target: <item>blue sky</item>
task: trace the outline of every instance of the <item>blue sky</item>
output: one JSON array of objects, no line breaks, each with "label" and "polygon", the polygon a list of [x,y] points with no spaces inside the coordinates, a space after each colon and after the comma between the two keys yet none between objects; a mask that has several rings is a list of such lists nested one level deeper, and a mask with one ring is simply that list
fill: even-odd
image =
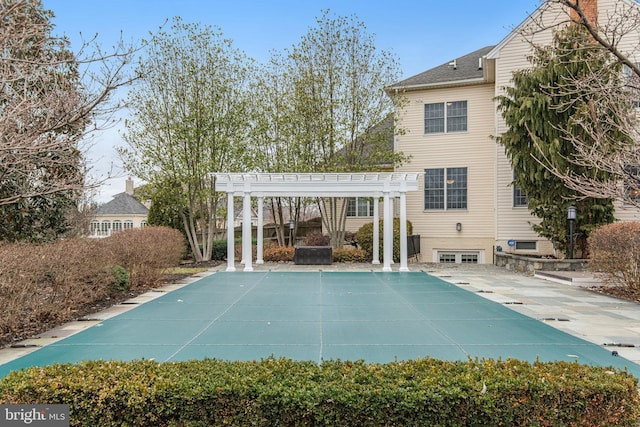
[{"label": "blue sky", "polygon": [[[175,16],[179,16],[186,22],[197,22],[220,27],[225,37],[233,40],[234,45],[259,62],[267,62],[271,51],[281,51],[297,43],[326,8],[338,16],[356,16],[374,36],[377,49],[392,50],[399,59],[403,76],[409,77],[485,46],[496,44],[540,5],[540,0],[458,0],[454,1],[418,0],[397,0],[390,2],[370,0],[43,0],[44,7],[54,12],[55,33],[68,35],[72,42],[72,49],[79,47],[80,33],[89,38],[97,33],[98,39],[105,48],[111,45],[122,35],[125,41],[143,38]],[[99,135],[89,156],[96,163],[96,171],[100,173],[100,165],[119,164],[114,147],[122,144],[117,126]],[[124,172],[120,171],[120,177],[106,183],[99,196],[99,202],[109,201],[112,195],[124,191]]]}]

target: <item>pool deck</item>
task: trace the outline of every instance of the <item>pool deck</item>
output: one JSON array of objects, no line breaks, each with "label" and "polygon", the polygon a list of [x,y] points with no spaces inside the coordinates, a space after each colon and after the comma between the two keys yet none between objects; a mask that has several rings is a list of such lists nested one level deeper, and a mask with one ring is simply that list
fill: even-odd
[{"label": "pool deck", "polygon": [[[586,274],[554,274],[552,278],[519,274],[490,265],[466,265],[410,264],[409,269],[414,272],[423,271],[494,302],[574,336],[597,345],[609,351],[640,365],[640,305],[597,293],[587,289],[598,281]],[[73,322],[68,323],[8,348],[0,349],[0,364],[6,363],[47,345],[68,337],[140,305],[160,297],[216,272],[226,270],[225,264],[205,272],[198,274],[182,282],[165,286],[146,293],[123,303]],[[362,272],[381,271],[381,266],[366,264],[336,264],[325,266],[301,266],[283,263],[253,265],[254,271],[308,271],[341,272],[358,271]],[[236,269],[241,272],[243,266],[237,264]]]}]

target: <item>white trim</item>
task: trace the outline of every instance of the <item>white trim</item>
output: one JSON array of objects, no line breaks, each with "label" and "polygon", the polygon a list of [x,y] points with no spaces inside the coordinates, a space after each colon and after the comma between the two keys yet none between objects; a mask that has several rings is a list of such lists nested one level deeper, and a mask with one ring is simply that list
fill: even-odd
[{"label": "white trim", "polygon": [[442,88],[454,87],[463,86],[480,85],[490,83],[484,75],[483,77],[460,80],[450,80],[439,82],[418,84],[414,85],[406,85],[388,88],[397,91],[403,90],[404,91],[412,91],[425,89]]}]

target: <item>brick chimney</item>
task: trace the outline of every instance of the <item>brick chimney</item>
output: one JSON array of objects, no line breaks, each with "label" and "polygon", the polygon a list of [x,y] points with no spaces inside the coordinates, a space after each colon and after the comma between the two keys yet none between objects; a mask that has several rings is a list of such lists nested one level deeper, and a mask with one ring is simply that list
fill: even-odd
[{"label": "brick chimney", "polygon": [[134,185],[133,181],[131,177],[128,177],[126,181],[125,192],[130,195],[133,195],[134,193]]},{"label": "brick chimney", "polygon": [[[598,19],[598,4],[597,0],[570,0],[572,4],[576,4],[580,8],[584,15],[587,21],[593,25],[597,25]],[[581,23],[581,18],[578,14],[574,9],[570,9],[570,17],[572,22]]]}]

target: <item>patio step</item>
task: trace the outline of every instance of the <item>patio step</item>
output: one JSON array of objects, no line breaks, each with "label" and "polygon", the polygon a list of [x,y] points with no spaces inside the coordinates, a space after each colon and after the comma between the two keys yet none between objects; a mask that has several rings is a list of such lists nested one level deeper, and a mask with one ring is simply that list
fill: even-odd
[{"label": "patio step", "polygon": [[601,284],[601,281],[595,273],[584,271],[548,271],[536,270],[534,273],[534,277],[568,285],[585,286],[597,286]]}]

